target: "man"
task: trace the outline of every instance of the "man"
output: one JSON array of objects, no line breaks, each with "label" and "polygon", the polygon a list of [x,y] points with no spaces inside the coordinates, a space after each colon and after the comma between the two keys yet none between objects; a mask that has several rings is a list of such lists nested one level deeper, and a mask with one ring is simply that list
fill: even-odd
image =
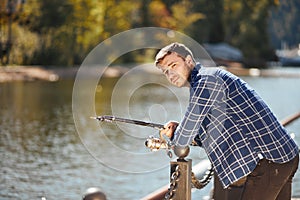
[{"label": "man", "polygon": [[216,68],[205,68],[196,62],[190,49],[179,43],[173,43],[160,50],[156,56],[155,64],[165,75],[170,83],[178,87],[190,87],[190,98],[188,107],[184,117],[180,123],[174,122],[167,123],[161,133],[169,137],[174,145],[184,147],[195,141],[204,148],[213,166],[216,174],[214,200],[222,199],[265,200],[286,200],[291,199],[291,183],[298,166],[299,156],[299,150],[296,144],[259,95],[242,80],[227,71]]}]

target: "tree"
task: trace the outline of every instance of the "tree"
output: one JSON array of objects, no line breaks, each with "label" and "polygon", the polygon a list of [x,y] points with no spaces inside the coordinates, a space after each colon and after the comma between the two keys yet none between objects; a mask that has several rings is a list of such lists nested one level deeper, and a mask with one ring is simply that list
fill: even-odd
[{"label": "tree", "polygon": [[297,47],[300,42],[300,21],[299,23],[300,15],[300,1],[296,0],[281,0],[279,6],[271,10],[271,14],[269,18],[269,24],[268,28],[271,39],[273,46],[277,49],[283,48],[285,44],[289,48]]},{"label": "tree", "polygon": [[274,52],[271,46],[267,30],[267,23],[269,11],[272,7],[276,6],[277,1],[269,0],[263,0],[257,1],[251,0],[253,1],[242,1],[242,5],[240,13],[241,17],[239,21],[238,38],[235,43],[243,52],[246,59],[247,64],[252,66],[255,65],[265,66],[265,62],[274,58]]},{"label": "tree", "polygon": [[179,0],[169,1],[164,1],[169,3],[168,4],[163,2],[163,1],[158,0],[154,0],[149,4],[149,8],[150,12],[149,13],[152,24],[155,26],[173,29],[180,32],[188,33],[189,29],[191,25],[199,20],[204,18],[204,15],[201,13],[193,11],[192,6],[193,8],[193,4],[191,1],[185,0],[177,1]]},{"label": "tree", "polygon": [[[71,66],[80,64],[92,48],[109,37],[126,30],[137,27],[154,26],[172,29],[187,34],[200,43],[208,42],[213,43],[225,42],[241,49],[247,60],[259,61],[271,59],[273,54],[272,46],[269,39],[268,22],[269,11],[277,5],[278,0],[249,0],[245,1],[235,0],[218,0],[214,1],[202,0],[195,1],[187,0],[147,0],[143,1],[135,0],[47,0],[40,1],[27,0],[21,15],[14,20],[13,31],[16,35],[25,35],[30,38],[30,41],[19,38],[14,39],[19,42],[13,50],[15,64],[21,64],[64,65]],[[281,5],[288,5],[292,16],[279,17],[285,19],[284,23],[278,24],[274,22],[281,21],[273,16],[274,32],[273,37],[277,40],[286,40],[294,44],[298,39],[290,40],[299,37],[280,30],[279,25],[284,24],[284,29],[290,29],[295,33],[299,32],[297,20],[299,5],[296,0],[289,1],[283,0]],[[121,61],[133,62],[139,56],[137,55],[128,56]]]},{"label": "tree", "polygon": [[197,22],[193,28],[193,37],[195,37],[197,41],[213,43],[224,42],[228,43],[242,50],[247,65],[265,65],[264,61],[267,60],[272,59],[274,55],[270,42],[267,30],[267,21],[270,8],[276,6],[276,0],[264,0],[258,1],[252,0],[248,1],[232,0],[220,0],[216,1],[200,0],[195,3],[193,8],[199,12],[203,12],[206,17],[204,20]]}]

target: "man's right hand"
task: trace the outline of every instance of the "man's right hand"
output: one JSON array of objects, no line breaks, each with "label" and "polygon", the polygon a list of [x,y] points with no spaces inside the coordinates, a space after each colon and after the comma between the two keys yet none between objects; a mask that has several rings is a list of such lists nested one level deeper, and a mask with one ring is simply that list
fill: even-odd
[{"label": "man's right hand", "polygon": [[173,138],[174,133],[176,129],[179,124],[180,123],[173,121],[171,121],[169,122],[164,125],[164,129],[160,131],[160,136],[162,140],[164,138],[161,136],[165,135],[169,138],[171,138],[169,139]]}]

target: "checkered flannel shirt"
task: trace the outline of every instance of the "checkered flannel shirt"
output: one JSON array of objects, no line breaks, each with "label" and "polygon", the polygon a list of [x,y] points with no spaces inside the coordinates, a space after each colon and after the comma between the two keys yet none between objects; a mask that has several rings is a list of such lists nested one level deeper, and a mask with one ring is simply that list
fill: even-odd
[{"label": "checkered flannel shirt", "polygon": [[195,139],[205,150],[224,188],[227,188],[229,185],[252,172],[261,158],[265,158],[277,163],[284,163],[289,161],[295,157],[299,151],[296,144],[284,128],[279,122],[266,104],[256,92],[244,81],[232,74],[224,70],[217,68],[204,68],[198,63],[191,73],[190,78],[190,98],[188,108],[182,121],[179,125],[174,134],[173,144],[181,146],[187,146]]}]

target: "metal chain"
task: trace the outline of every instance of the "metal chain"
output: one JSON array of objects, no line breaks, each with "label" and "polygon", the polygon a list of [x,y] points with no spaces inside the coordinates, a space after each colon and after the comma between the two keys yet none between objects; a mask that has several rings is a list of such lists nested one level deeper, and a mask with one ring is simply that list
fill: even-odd
[{"label": "metal chain", "polygon": [[198,180],[193,172],[191,173],[192,177],[191,181],[193,186],[194,187],[198,189],[202,189],[203,188],[209,183],[212,178],[213,174],[213,167],[211,166],[208,170],[207,172],[206,170],[205,176],[202,178],[204,179]]},{"label": "metal chain", "polygon": [[[211,166],[206,172],[204,177],[202,178],[204,179],[198,180],[197,178],[193,172],[191,172],[191,180],[193,187],[199,189],[203,188],[209,183],[213,176],[213,167]],[[177,188],[177,183],[179,179],[180,173],[179,166],[177,165],[174,172],[172,174],[170,178],[170,185],[168,191],[165,195],[164,200],[172,200]]]},{"label": "metal chain", "polygon": [[172,200],[172,196],[173,197],[177,187],[177,182],[179,178],[180,174],[179,166],[176,166],[175,170],[172,174],[170,180],[171,178],[170,182],[170,186],[167,193],[166,192],[164,200]]}]

